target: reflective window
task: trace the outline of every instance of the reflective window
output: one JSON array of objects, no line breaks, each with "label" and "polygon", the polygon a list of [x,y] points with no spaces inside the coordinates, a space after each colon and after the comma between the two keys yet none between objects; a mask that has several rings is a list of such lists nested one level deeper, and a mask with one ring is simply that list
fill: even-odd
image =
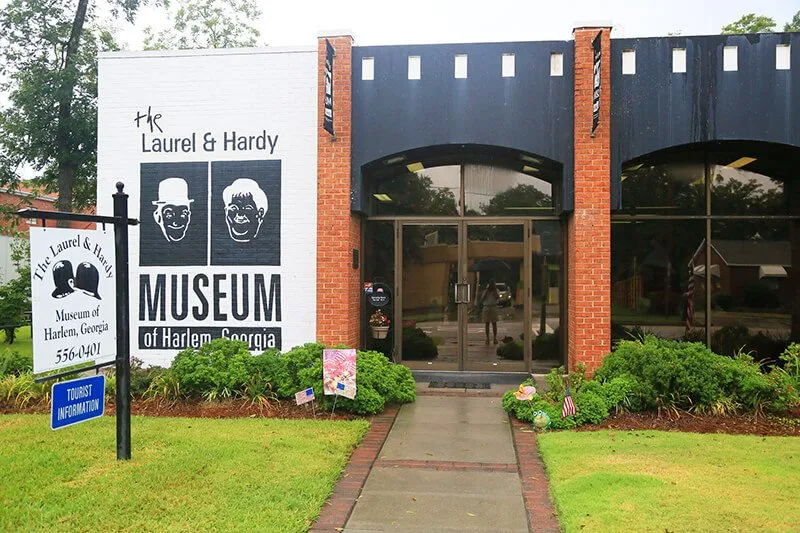
[{"label": "reflective window", "polygon": [[[553,213],[553,186],[548,182],[531,175],[513,170],[495,166],[464,164],[465,215],[512,216],[540,215]],[[538,172],[538,168],[529,165],[531,173]]]},{"label": "reflective window", "polygon": [[370,198],[373,207],[372,212],[377,215],[408,215],[443,216],[460,214],[459,203],[460,196],[461,168],[458,164],[419,170],[377,181]]},{"label": "reflective window", "polygon": [[692,266],[692,258],[705,239],[705,221],[612,221],[612,341],[649,332],[664,338],[680,339],[685,337],[700,341],[705,340],[705,325],[704,268],[696,261]]},{"label": "reflective window", "polygon": [[665,215],[675,215],[682,214],[699,215],[705,213],[705,191],[704,178],[705,166],[701,157],[688,155],[682,157],[680,161],[654,164],[646,163],[637,163],[624,168],[621,176],[622,190],[622,207],[624,211],[629,212]]},{"label": "reflective window", "polygon": [[[793,329],[792,313],[795,297],[795,288],[793,282],[793,257],[800,245],[800,233],[791,230],[792,221],[736,220],[713,220],[712,225],[711,271],[712,275],[711,292],[712,305],[711,324],[711,346],[715,352],[725,355],[733,355],[741,348],[752,353],[758,360],[775,360],[788,343]],[[698,250],[698,259],[705,262],[705,249]]]},{"label": "reflective window", "polygon": [[727,156],[720,154],[714,158],[727,162],[723,165],[712,165],[711,170],[711,213],[718,215],[781,215],[786,214],[786,199],[784,193],[784,183],[777,179],[771,178],[758,172],[760,161],[751,157],[735,155]]}]

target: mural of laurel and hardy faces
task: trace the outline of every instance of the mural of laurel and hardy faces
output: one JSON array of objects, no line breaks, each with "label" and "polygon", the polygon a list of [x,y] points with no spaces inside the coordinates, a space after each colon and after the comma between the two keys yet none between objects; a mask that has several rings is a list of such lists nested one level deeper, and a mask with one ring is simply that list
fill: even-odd
[{"label": "mural of laurel and hardy faces", "polygon": [[215,265],[280,265],[281,161],[225,161],[208,163],[204,162],[170,163],[147,163],[141,165],[140,236],[140,266],[181,266],[204,265]]}]

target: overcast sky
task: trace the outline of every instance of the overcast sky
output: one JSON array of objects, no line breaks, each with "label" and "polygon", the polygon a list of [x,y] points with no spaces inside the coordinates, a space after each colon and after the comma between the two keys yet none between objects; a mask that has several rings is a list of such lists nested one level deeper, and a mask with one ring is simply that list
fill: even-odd
[{"label": "overcast sky", "polygon": [[[317,0],[273,1],[261,0],[264,16],[258,25],[264,43],[273,46],[314,45],[319,32],[330,30],[351,30],[357,45],[420,43],[568,40],[576,23],[599,20],[612,23],[615,37],[662,36],[674,31],[685,35],[718,34],[722,26],[736,20],[744,14],[754,12],[772,17],[778,24],[778,31],[800,8],[800,0],[671,0],[666,2],[650,0],[458,0],[404,0],[391,2],[384,0]],[[141,27],[158,24],[163,15],[158,9],[146,8],[140,14],[136,27],[125,29],[120,40],[126,43],[128,49],[141,49]]]}]

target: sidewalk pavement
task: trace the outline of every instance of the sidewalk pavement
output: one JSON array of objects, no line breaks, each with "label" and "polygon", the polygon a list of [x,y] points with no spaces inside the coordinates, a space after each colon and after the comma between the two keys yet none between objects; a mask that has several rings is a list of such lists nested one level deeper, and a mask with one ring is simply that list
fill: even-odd
[{"label": "sidewalk pavement", "polygon": [[[417,401],[402,407],[366,477],[366,481],[344,528],[345,533],[360,533],[389,531],[422,532],[488,531],[502,532],[559,531],[547,494],[547,481],[538,458],[532,433],[520,424],[511,425],[498,397],[418,396]],[[514,434],[527,455],[519,462]]]}]

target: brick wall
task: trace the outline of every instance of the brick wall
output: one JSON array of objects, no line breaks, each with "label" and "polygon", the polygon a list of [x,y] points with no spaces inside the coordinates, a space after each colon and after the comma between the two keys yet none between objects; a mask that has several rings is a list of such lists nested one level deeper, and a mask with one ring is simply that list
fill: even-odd
[{"label": "brick wall", "polygon": [[324,67],[326,52],[325,38],[320,38],[318,44],[319,85],[318,90],[318,175],[317,294],[317,337],[319,341],[329,345],[342,344],[356,348],[359,343],[360,319],[360,270],[352,268],[352,249],[358,249],[360,257],[360,217],[351,214],[350,206],[351,124],[351,63],[352,37],[348,36],[327,37],[335,50],[333,81],[335,138],[323,129],[322,122],[324,99]]},{"label": "brick wall", "polygon": [[[610,348],[610,101],[611,97],[610,76],[610,28],[579,28],[574,30],[575,62],[574,107],[575,207],[567,222],[568,247],[568,362],[571,370],[579,363],[585,363],[590,371],[597,367]],[[594,137],[591,137],[593,89],[593,56],[592,41],[601,30],[602,39],[600,119]]]}]

